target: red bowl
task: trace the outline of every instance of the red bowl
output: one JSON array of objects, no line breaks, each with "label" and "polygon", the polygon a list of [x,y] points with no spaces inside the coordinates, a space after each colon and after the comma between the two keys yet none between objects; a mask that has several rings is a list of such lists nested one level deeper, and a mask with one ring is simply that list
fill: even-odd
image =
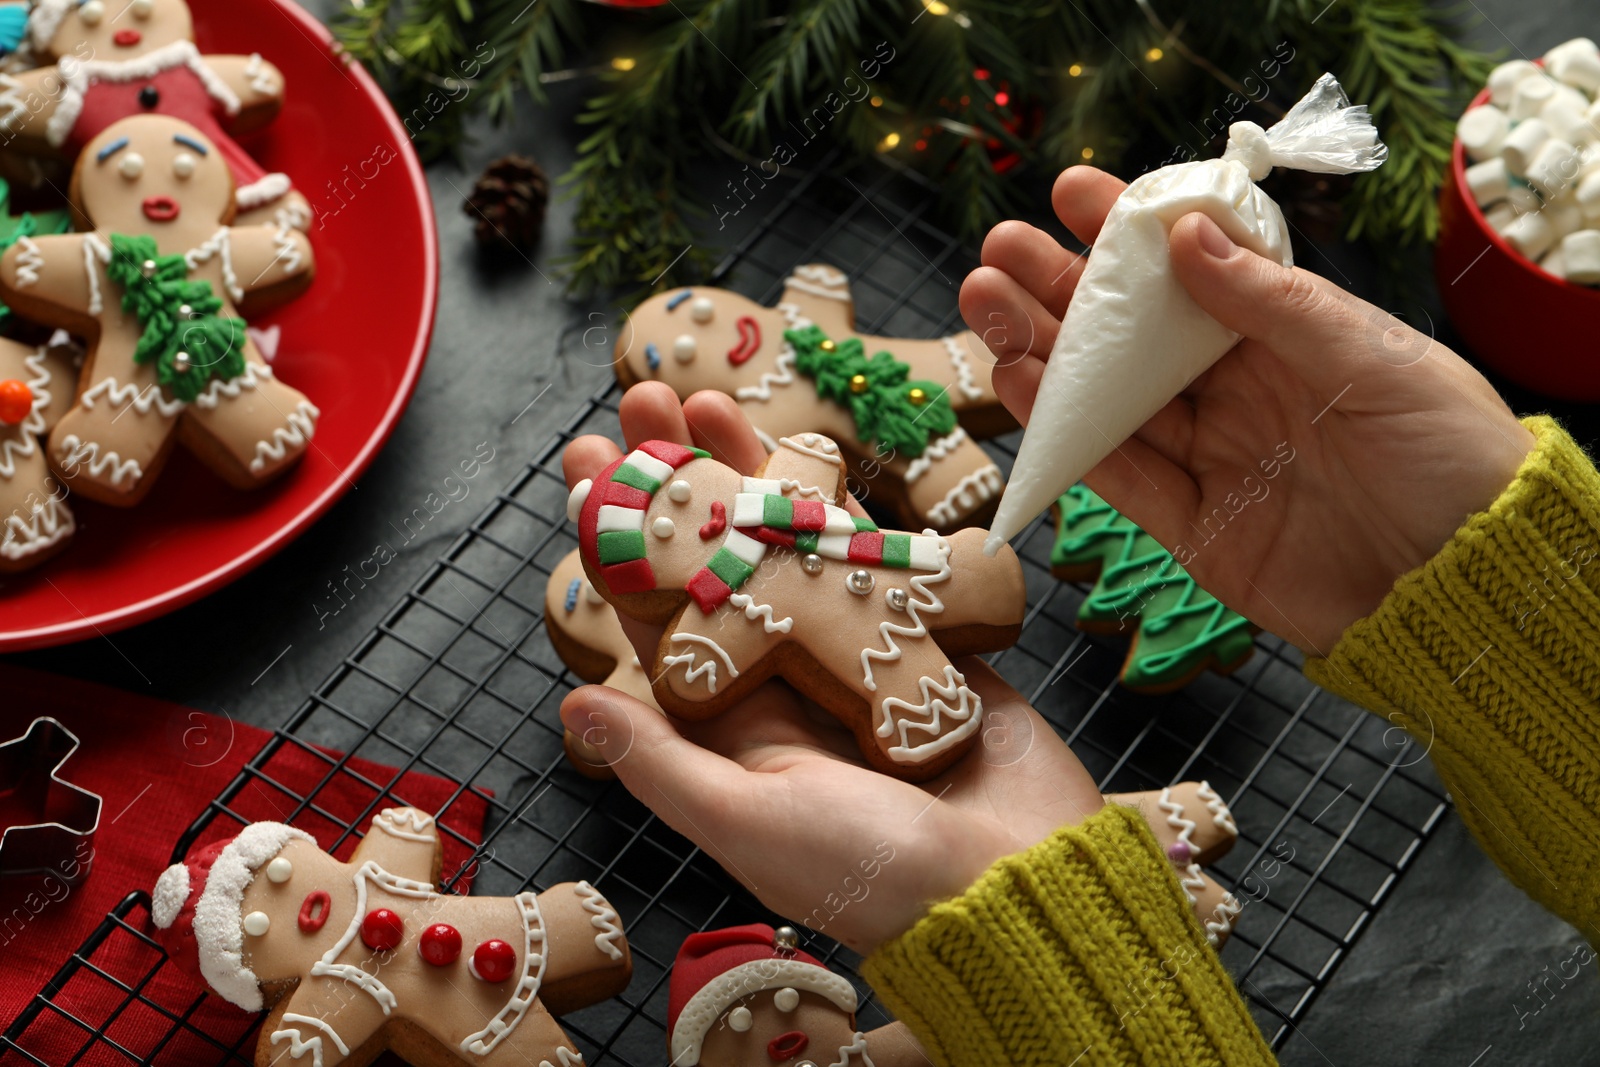
[{"label": "red bowl", "polygon": [[[1444,308],[1467,345],[1483,363],[1520,385],[1552,397],[1585,402],[1600,400],[1600,364],[1593,336],[1600,321],[1600,290],[1583,286],[1550,275],[1520,253],[1493,229],[1466,189],[1466,154],[1458,138],[1453,147],[1452,162],[1440,195],[1440,232],[1435,254],[1435,273]],[[1487,88],[1474,99],[1470,107],[1481,106],[1489,97]]]},{"label": "red bowl", "polygon": [[430,195],[408,135],[372,78],[358,65],[341,62],[325,27],[289,0],[190,0],[202,53],[260,53],[278,65],[287,79],[287,98],[280,118],[245,144],[266,169],[287,172],[320,215],[309,234],[317,260],[317,278],[305,296],[251,325],[281,331],[275,369],[323,411],[312,446],[295,469],[259,492],[234,491],[180,449],[149,496],[137,509],[115,509],[73,499],[79,532],[64,552],[35,570],[0,581],[0,652],[44,647],[102,635],[166,614],[242,576],[291,542],[353,486],[388,438],[409,402],[427,354],[438,290],[438,250]]}]

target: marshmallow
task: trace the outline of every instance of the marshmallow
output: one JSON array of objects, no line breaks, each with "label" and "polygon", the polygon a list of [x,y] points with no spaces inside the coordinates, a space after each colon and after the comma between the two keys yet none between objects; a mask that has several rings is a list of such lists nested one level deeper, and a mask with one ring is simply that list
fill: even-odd
[{"label": "marshmallow", "polygon": [[1571,196],[1549,202],[1545,208],[1544,213],[1550,223],[1556,240],[1585,228],[1584,213]]},{"label": "marshmallow", "polygon": [[1587,285],[1600,284],[1600,230],[1586,229],[1569,235],[1564,238],[1559,248],[1565,277],[1572,281]]},{"label": "marshmallow", "polygon": [[1599,132],[1591,125],[1587,114],[1591,105],[1587,97],[1570,87],[1560,86],[1556,93],[1543,107],[1539,116],[1554,136],[1575,144],[1581,144],[1594,140]]},{"label": "marshmallow", "polygon": [[1558,80],[1592,94],[1600,92],[1600,48],[1589,38],[1575,38],[1554,47],[1545,56],[1546,69]]},{"label": "marshmallow", "polygon": [[1600,171],[1593,171],[1583,178],[1576,190],[1575,199],[1587,218],[1592,219],[1600,217]]},{"label": "marshmallow", "polygon": [[1497,203],[1485,212],[1486,222],[1498,233],[1503,233],[1506,229],[1517,216],[1517,212],[1507,203]]},{"label": "marshmallow", "polygon": [[1547,76],[1541,75],[1523,78],[1514,87],[1509,115],[1513,121],[1522,121],[1538,116],[1544,105],[1555,96],[1556,83]]},{"label": "marshmallow", "polygon": [[1492,158],[1468,167],[1465,172],[1467,188],[1471,193],[1475,202],[1481,207],[1506,199],[1510,187],[1510,178],[1503,159]]},{"label": "marshmallow", "polygon": [[[1595,141],[1581,147],[1580,174],[1586,176],[1600,170],[1600,141]],[[1600,112],[1596,112],[1593,121],[1600,122]],[[1595,128],[1600,129],[1600,125]]]},{"label": "marshmallow", "polygon": [[1540,211],[1520,215],[1508,225],[1502,234],[1507,241],[1527,258],[1536,260],[1550,248],[1557,237],[1549,219]]},{"label": "marshmallow", "polygon": [[1547,273],[1558,278],[1566,278],[1564,258],[1559,246],[1550,251],[1538,261],[1538,265]]},{"label": "marshmallow", "polygon": [[1527,165],[1526,178],[1545,197],[1553,196],[1563,190],[1573,188],[1578,181],[1580,169],[1580,154],[1575,145],[1553,137],[1543,143]]},{"label": "marshmallow", "polygon": [[1500,64],[1490,74],[1488,80],[1492,104],[1503,109],[1509,108],[1512,102],[1514,88],[1519,81],[1528,76],[1540,73],[1539,68],[1529,60],[1519,59]]},{"label": "marshmallow", "polygon": [[1537,151],[1550,136],[1548,128],[1540,119],[1530,118],[1513,126],[1501,150],[1501,154],[1511,174],[1516,177],[1525,177],[1528,163],[1533,159]]},{"label": "marshmallow", "polygon": [[1507,203],[1519,215],[1541,211],[1544,203],[1533,190],[1525,184],[1519,183],[1513,183],[1507,193]]},{"label": "marshmallow", "polygon": [[1510,130],[1510,121],[1504,112],[1491,104],[1470,109],[1463,114],[1457,124],[1457,136],[1461,141],[1469,159],[1476,162],[1491,158],[1498,155]]}]

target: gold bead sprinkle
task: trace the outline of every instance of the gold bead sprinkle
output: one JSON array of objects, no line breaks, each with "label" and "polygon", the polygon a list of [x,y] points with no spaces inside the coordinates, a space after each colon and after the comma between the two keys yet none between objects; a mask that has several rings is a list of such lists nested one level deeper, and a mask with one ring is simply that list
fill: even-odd
[{"label": "gold bead sprinkle", "polygon": [[869,386],[866,376],[862,374],[856,374],[851,377],[850,382],[850,388],[852,393],[859,394],[865,393]]},{"label": "gold bead sprinkle", "polygon": [[912,388],[909,392],[908,397],[911,403],[915,406],[923,406],[927,401],[927,397],[924,390],[920,388]]},{"label": "gold bead sprinkle", "polygon": [[837,343],[831,339],[824,339],[819,343],[819,347],[822,351],[831,353],[837,350]]}]

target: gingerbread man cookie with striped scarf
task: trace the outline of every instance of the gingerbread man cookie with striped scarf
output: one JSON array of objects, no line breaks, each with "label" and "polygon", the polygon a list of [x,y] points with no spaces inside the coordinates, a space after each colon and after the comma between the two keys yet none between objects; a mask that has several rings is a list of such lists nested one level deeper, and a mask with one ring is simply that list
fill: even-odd
[{"label": "gingerbread man cookie with striped scarf", "polygon": [[615,370],[624,388],[650,379],[666,382],[683,399],[704,388],[733,395],[770,452],[781,437],[820,431],[839,443],[853,475],[856,498],[885,508],[910,529],[932,528],[941,533],[989,521],[1005,484],[1000,469],[975,441],[1014,430],[1018,426],[995,395],[990,375],[995,358],[970,330],[933,340],[913,340],[858,334],[849,283],[844,273],[822,264],[796,267],[774,309],[723,289],[700,287],[659,294],[634,310],[616,343]]},{"label": "gingerbread man cookie with striped scarf", "polygon": [[115,506],[133,506],[150,490],[175,445],[180,442],[223,479],[244,490],[266,484],[294,465],[309,446],[320,412],[308,398],[279,380],[247,334],[241,314],[262,312],[302,294],[314,275],[312,251],[303,232],[282,226],[233,227],[234,187],[227,162],[199,130],[175,119],[151,114],[117,122],[88,144],[74,172],[71,200],[90,232],[21,238],[0,259],[0,298],[23,316],[87,338],[88,350],[75,402],[50,433],[47,454],[53,470],[76,494]]},{"label": "gingerbread man cookie with striped scarf", "polygon": [[268,1009],[255,1050],[256,1067],[362,1067],[388,1049],[417,1065],[470,1064],[483,1067],[582,1066],[582,1058],[554,1018],[621,993],[631,978],[632,957],[617,914],[601,893],[584,881],[508,897],[453,896],[436,890],[441,861],[439,832],[433,816],[413,808],[392,808],[379,812],[347,863],[333,858],[303,831],[276,822],[251,823],[234,838],[207,846],[162,874],[152,893],[151,913],[156,935],[174,962],[199,975],[217,994],[249,1012]]},{"label": "gingerbread man cookie with striped scarf", "polygon": [[571,491],[568,516],[578,523],[583,566],[596,591],[626,616],[667,627],[648,673],[658,705],[671,715],[702,720],[723,713],[770,678],[781,677],[852,729],[865,759],[880,770],[908,780],[926,780],[950,766],[978,740],[983,705],[951,658],[1009,647],[1019,635],[1026,601],[1021,565],[1009,548],[991,558],[983,555],[981,529],[948,535],[889,532],[845,509],[844,464],[838,444],[817,433],[781,438],[758,474],[747,478],[701,451],[662,441],[648,441]]}]

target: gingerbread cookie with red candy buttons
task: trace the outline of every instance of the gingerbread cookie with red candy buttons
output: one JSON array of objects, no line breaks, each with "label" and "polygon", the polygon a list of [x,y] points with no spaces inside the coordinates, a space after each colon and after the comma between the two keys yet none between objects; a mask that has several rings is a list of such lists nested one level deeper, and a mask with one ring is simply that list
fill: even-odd
[{"label": "gingerbread cookie with red candy buttons", "polygon": [[1019,635],[1026,601],[1020,564],[1009,548],[986,558],[977,528],[946,536],[885,531],[845,510],[844,466],[838,445],[818,433],[780,438],[759,473],[749,478],[698,450],[663,441],[647,441],[571,491],[567,513],[578,525],[583,567],[594,588],[625,616],[667,627],[648,671],[658,706],[675,717],[706,720],[727,710],[769,678],[780,676],[852,729],[866,761],[884,772],[913,781],[934,777],[960,758],[979,737],[983,704],[950,659],[1008,647]]},{"label": "gingerbread cookie with red candy buttons", "polygon": [[133,506],[150,490],[175,445],[180,442],[229,484],[247,490],[267,483],[293,466],[309,446],[320,413],[307,397],[283,383],[263,360],[238,313],[256,314],[299,296],[315,274],[311,249],[303,232],[282,227],[229,225],[235,210],[233,178],[215,145],[200,130],[174,119],[150,114],[116,123],[88,144],[74,172],[71,199],[89,233],[21,238],[0,259],[0,298],[23,316],[87,337],[88,349],[75,402],[50,433],[47,458],[75,494],[115,506]]},{"label": "gingerbread cookie with red candy buttons", "polygon": [[233,138],[260,130],[278,116],[286,85],[282,73],[260,55],[202,55],[193,42],[193,20],[186,0],[35,0],[27,24],[27,41],[38,68],[0,76],[0,132],[7,134],[7,147],[26,159],[70,162],[113,123],[140,114],[159,114],[183,120],[201,131],[226,162],[236,181],[240,224],[270,223],[306,229],[312,216],[307,203],[282,173],[267,173]]},{"label": "gingerbread cookie with red candy buttons", "polygon": [[0,573],[14,573],[38,566],[65,548],[76,530],[74,517],[66,502],[68,491],[51,473],[42,441],[72,402],[81,352],[63,334],[46,345],[28,346],[9,340],[0,340]]},{"label": "gingerbread cookie with red candy buttons", "polygon": [[1004,486],[1002,472],[976,442],[1018,427],[994,392],[990,376],[994,357],[970,330],[932,341],[888,338],[855,333],[853,301],[846,275],[830,267],[818,264],[797,267],[775,308],[765,308],[731,291],[702,286],[654,296],[635,309],[616,344],[616,373],[625,387],[650,379],[666,382],[683,399],[704,388],[733,395],[770,452],[779,438],[811,430],[837,441],[864,489],[856,495],[888,509],[906,527],[944,532],[988,522]]},{"label": "gingerbread cookie with red candy buttons", "polygon": [[151,896],[156,936],[174,961],[201,976],[217,994],[248,1011],[268,1010],[254,1054],[257,1067],[304,1061],[314,1067],[361,1067],[391,1049],[411,1063],[574,1067],[583,1060],[554,1018],[621,993],[631,977],[631,954],[616,912],[599,892],[583,881],[507,898],[457,896],[436,891],[442,855],[435,819],[414,808],[381,811],[347,863],[338,861],[302,831],[272,821],[248,825],[234,838],[209,845],[162,874]]}]

